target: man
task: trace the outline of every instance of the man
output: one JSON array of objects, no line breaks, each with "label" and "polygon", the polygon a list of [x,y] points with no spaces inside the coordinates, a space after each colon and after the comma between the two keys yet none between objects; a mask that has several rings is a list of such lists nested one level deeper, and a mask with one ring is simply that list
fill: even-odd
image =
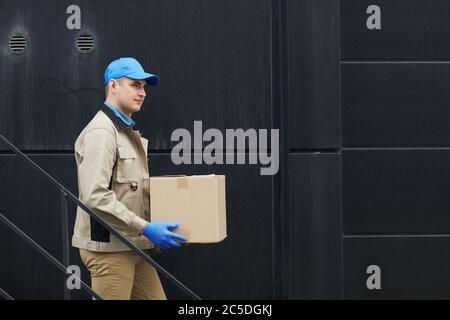
[{"label": "man", "polygon": [[[147,148],[148,140],[142,137],[139,131],[133,129],[135,123],[131,118],[133,113],[140,111],[146,96],[145,85],[158,85],[160,79],[157,75],[146,73],[138,61],[132,58],[121,58],[110,63],[104,74],[106,101],[94,117],[82,131],[75,142],[75,154],[78,177],[79,199],[113,227],[144,251],[152,249],[156,246],[162,249],[181,246],[177,241],[187,241],[184,237],[171,231],[179,226],[172,223],[149,223],[150,217],[149,172],[147,160]],[[73,246],[79,248],[81,259],[91,273],[92,289],[104,299],[167,299],[156,270],[115,237],[105,228],[80,208],[78,208],[72,242]]]}]

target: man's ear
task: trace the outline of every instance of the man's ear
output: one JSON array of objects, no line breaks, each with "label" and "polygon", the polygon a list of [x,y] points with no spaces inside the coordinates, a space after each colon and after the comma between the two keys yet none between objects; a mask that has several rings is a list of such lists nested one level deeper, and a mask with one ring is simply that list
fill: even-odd
[{"label": "man's ear", "polygon": [[114,89],[114,91],[117,87],[117,82],[113,79],[111,79],[109,83],[110,90]]}]

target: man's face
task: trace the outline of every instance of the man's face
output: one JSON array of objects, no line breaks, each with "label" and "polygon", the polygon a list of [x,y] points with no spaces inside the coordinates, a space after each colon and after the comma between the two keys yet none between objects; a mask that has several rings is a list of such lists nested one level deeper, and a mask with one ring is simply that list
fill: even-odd
[{"label": "man's face", "polygon": [[146,96],[145,88],[144,88],[147,84],[146,80],[134,80],[126,77],[122,77],[121,83],[117,82],[116,91],[117,102],[123,110],[122,111],[126,113],[132,113],[140,111],[142,105]]}]

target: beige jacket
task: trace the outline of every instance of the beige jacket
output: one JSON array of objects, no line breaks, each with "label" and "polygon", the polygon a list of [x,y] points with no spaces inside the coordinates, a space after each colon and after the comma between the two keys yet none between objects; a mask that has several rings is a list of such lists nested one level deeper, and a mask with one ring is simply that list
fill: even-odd
[{"label": "beige jacket", "polygon": [[[88,125],[82,130],[74,145],[78,177],[79,199],[107,222],[141,249],[155,248],[153,244],[143,235],[143,231],[150,218],[149,170],[147,160],[147,152],[148,140],[141,137],[140,133],[124,123],[107,107],[103,105]],[[113,252],[130,250],[104,227],[88,215],[85,211],[78,207],[72,242],[73,247],[99,252]]]}]

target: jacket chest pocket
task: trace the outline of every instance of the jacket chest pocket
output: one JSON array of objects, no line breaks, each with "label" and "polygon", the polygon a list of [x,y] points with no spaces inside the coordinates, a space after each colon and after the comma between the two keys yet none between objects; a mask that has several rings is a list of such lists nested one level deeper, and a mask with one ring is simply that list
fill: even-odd
[{"label": "jacket chest pocket", "polygon": [[139,171],[140,169],[139,164],[139,160],[136,153],[133,149],[120,146],[117,150],[117,181],[121,183],[130,183],[134,182],[137,183],[139,179]]}]

